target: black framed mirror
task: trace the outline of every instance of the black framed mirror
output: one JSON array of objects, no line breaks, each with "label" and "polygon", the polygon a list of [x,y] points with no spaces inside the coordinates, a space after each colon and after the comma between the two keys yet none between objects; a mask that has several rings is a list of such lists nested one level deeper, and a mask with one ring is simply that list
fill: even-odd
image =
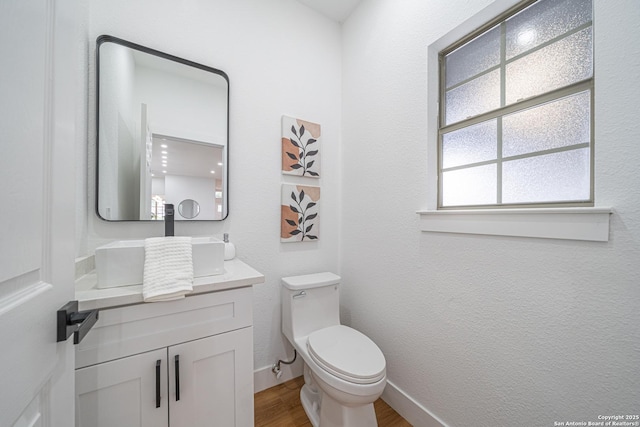
[{"label": "black framed mirror", "polygon": [[97,141],[96,212],[99,217],[108,221],[131,221],[164,220],[164,203],[178,205],[185,199],[198,200],[199,212],[192,220],[223,220],[228,216],[229,96],[229,78],[223,71],[142,46],[112,36],[104,35],[96,39],[96,125]]}]

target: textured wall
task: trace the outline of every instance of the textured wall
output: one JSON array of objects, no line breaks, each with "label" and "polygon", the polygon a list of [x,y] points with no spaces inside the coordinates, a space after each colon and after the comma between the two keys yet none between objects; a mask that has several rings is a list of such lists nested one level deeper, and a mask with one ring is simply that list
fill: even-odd
[{"label": "textured wall", "polygon": [[612,413],[637,413],[640,409],[640,310],[640,189],[638,177],[640,126],[637,115],[640,92],[640,46],[640,8],[636,0],[595,1],[596,99],[596,204],[613,207],[610,242],[600,243],[428,233],[419,232],[417,210],[426,207],[427,136],[436,130],[427,126],[427,82],[435,77],[426,75],[427,47],[484,8],[491,1],[409,0],[365,0],[343,27],[343,165],[342,234],[343,318],[376,340],[387,357],[389,380],[450,426],[550,426],[554,421],[591,420]]},{"label": "textured wall", "polygon": [[[270,365],[291,351],[280,332],[279,277],[326,270],[337,271],[339,255],[339,138],[341,114],[340,26],[293,0],[144,0],[92,0],[90,4],[88,32],[90,41],[88,178],[79,180],[81,198],[84,186],[88,187],[87,230],[78,240],[78,246],[90,254],[95,247],[107,241],[125,238],[141,238],[163,234],[163,225],[155,223],[108,223],[97,219],[94,213],[95,199],[94,163],[95,150],[94,63],[95,38],[101,34],[109,34],[223,70],[230,76],[230,215],[224,222],[192,222],[176,224],[176,235],[219,235],[227,231],[236,246],[238,257],[265,275],[266,284],[254,287],[254,340],[256,369]],[[281,182],[286,181],[281,172],[281,117],[282,113],[323,124],[323,167],[321,180],[306,180],[287,177],[287,182],[322,186],[321,235],[317,242],[280,244],[280,202]]]}]

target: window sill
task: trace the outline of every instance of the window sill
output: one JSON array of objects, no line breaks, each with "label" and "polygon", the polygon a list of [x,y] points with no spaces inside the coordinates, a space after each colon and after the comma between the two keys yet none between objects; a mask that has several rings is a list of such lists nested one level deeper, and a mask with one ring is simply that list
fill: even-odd
[{"label": "window sill", "polygon": [[542,238],[606,242],[609,238],[609,217],[613,212],[613,208],[543,208],[541,209],[521,209],[499,210],[495,209],[479,210],[470,210],[422,211],[416,212],[421,216],[420,225],[421,231],[432,232],[474,234]]}]

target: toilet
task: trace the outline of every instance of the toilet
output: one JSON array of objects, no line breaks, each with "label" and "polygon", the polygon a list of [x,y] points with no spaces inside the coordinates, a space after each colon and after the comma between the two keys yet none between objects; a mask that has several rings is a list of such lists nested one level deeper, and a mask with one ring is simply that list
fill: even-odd
[{"label": "toilet", "polygon": [[304,384],[300,393],[302,405],[313,427],[368,427],[377,426],[373,403],[382,393],[386,384],[386,363],[383,353],[371,339],[357,330],[340,324],[339,313],[339,291],[340,277],[332,273],[326,272],[307,275],[282,278],[282,331],[304,361]]}]

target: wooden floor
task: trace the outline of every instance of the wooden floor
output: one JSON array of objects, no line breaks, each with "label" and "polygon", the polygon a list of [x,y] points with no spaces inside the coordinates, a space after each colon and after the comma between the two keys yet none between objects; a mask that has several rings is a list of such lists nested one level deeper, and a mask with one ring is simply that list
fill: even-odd
[{"label": "wooden floor", "polygon": [[[299,377],[258,393],[254,395],[255,417],[255,427],[312,427],[300,402],[299,392],[304,382],[303,377]],[[379,398],[374,404],[379,427],[412,427],[409,423],[383,401]]]}]

